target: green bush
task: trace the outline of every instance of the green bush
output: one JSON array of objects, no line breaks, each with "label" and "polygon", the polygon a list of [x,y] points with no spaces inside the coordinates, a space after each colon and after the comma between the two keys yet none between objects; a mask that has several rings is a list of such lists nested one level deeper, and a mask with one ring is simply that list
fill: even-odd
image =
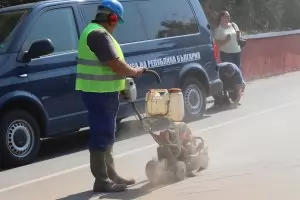
[{"label": "green bush", "polygon": [[[297,13],[300,9],[300,0],[199,0],[202,5],[204,9],[208,19],[213,28],[216,28],[216,23],[217,13],[226,8],[231,14],[233,21],[237,23],[242,31],[246,33],[251,33],[266,32],[288,30],[300,29],[300,15]],[[37,1],[38,0],[0,0],[0,6],[8,6]]]},{"label": "green bush", "polygon": [[218,12],[224,9],[228,10],[230,13],[233,21],[237,23],[242,31],[248,33],[266,32],[288,30],[300,29],[300,15],[297,13],[300,9],[300,0],[200,0],[200,1],[211,24],[214,29],[216,26],[216,20]]}]

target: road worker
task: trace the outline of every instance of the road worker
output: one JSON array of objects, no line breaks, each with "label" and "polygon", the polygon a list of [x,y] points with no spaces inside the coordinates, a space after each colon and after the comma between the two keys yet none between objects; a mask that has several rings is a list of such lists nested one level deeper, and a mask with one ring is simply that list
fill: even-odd
[{"label": "road worker", "polygon": [[135,183],[135,180],[128,180],[119,176],[116,171],[114,165],[114,160],[112,154],[112,148],[115,140],[116,122],[117,113],[119,108],[119,93],[125,89],[125,76],[138,77],[145,71],[141,68],[133,68],[126,63],[121,49],[119,44],[112,35],[113,32],[119,23],[123,23],[123,14],[124,10],[122,4],[116,0],[103,0],[99,5],[96,17],[83,31],[79,39],[77,72],[76,85],[76,90],[81,91],[82,100],[86,107],[88,112],[90,131],[89,136],[90,168],[95,180],[93,188],[94,192],[120,192],[126,190],[127,186]]},{"label": "road worker", "polygon": [[241,71],[236,64],[228,62],[223,62],[218,64],[219,70],[219,76],[223,83],[223,91],[218,94],[214,96],[216,106],[230,105],[232,103],[236,106],[240,105],[240,100],[245,88],[246,83],[245,82]]}]

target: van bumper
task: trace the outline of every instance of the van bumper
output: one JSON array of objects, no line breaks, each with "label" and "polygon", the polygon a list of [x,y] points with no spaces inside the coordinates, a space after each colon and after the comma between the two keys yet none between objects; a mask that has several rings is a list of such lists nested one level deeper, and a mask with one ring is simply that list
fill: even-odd
[{"label": "van bumper", "polygon": [[210,82],[209,87],[209,96],[212,96],[222,91],[223,89],[223,84],[221,80],[220,79],[216,79],[216,80]]}]

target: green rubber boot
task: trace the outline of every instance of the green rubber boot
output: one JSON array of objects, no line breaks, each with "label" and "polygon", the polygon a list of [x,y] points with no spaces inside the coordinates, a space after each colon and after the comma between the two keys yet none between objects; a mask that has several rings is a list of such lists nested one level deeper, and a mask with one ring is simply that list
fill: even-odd
[{"label": "green rubber boot", "polygon": [[126,184],[120,184],[110,180],[107,171],[107,167],[105,162],[106,158],[106,152],[98,151],[92,151],[94,152],[90,152],[90,168],[92,173],[95,178],[93,189],[94,192],[104,192],[102,193],[120,192],[125,191],[127,187]]},{"label": "green rubber boot", "polygon": [[117,173],[115,169],[114,160],[112,154],[112,147],[111,145],[108,149],[107,147],[106,155],[106,159],[107,171],[109,178],[115,182],[116,183],[120,184],[131,185],[135,184],[135,180],[131,179],[127,179],[120,177]]}]

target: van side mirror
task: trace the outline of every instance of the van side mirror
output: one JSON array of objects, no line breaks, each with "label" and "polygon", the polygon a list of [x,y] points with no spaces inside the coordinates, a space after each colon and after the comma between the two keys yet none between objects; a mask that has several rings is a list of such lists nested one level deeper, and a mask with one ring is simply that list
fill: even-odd
[{"label": "van side mirror", "polygon": [[25,52],[23,59],[24,61],[29,62],[31,59],[38,58],[38,57],[50,54],[54,52],[54,47],[52,41],[49,39],[40,39],[42,40],[37,40],[34,42],[32,44],[27,52]]}]

